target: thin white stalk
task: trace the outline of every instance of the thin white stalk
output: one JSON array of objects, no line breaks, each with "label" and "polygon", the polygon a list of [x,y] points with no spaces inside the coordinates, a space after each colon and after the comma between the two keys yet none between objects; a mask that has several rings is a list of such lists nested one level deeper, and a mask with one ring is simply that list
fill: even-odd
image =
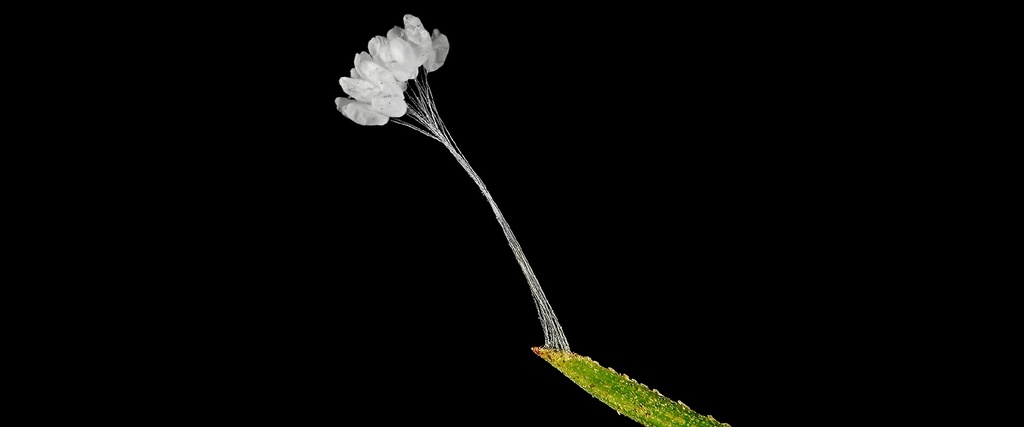
[{"label": "thin white stalk", "polygon": [[518,262],[528,282],[545,336],[545,347],[569,352],[569,346],[562,329],[523,251],[510,227],[485,184],[459,149],[438,114],[426,77],[426,72],[420,69],[421,77],[409,82],[409,87],[405,94],[408,107],[407,116],[412,118],[421,128],[403,120],[391,119],[394,121],[418,131],[442,143],[478,186],[491,207]]}]

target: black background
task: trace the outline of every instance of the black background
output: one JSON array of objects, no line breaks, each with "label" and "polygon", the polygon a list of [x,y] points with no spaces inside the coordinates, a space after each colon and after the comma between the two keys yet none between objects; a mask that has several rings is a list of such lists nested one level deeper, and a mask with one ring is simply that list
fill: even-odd
[{"label": "black background", "polygon": [[7,351],[16,400],[11,406],[38,416],[150,424],[165,422],[298,425],[634,425],[582,391],[529,350],[543,340],[528,288],[483,196],[440,144],[401,126],[359,127],[338,113],[333,102],[356,54],[411,12],[449,36],[453,48],[445,66],[430,77],[441,116],[506,213],[575,350],[732,425],[834,424],[964,417],[977,424],[994,424],[1005,401],[1015,382],[1018,300],[1000,267],[1015,265],[1013,224],[1013,157],[998,152],[997,115],[979,100],[984,92],[1006,97],[985,62],[996,12],[923,7],[702,4],[674,8],[637,2],[561,10],[550,4],[399,5],[392,3],[239,5],[178,2],[128,6],[87,4],[8,14],[28,30],[12,32],[9,69],[33,78],[9,78],[8,89],[29,95],[32,102],[13,101],[7,148]]},{"label": "black background", "polygon": [[139,357],[159,356],[159,377],[148,367],[142,381],[182,391],[169,400],[184,413],[196,408],[295,424],[636,425],[586,394],[529,350],[544,340],[526,283],[485,199],[442,145],[401,126],[359,127],[337,112],[333,102],[356,54],[411,12],[450,37],[451,51],[445,66],[429,76],[439,111],[464,153],[487,184],[517,235],[575,350],[736,427],[770,422],[787,403],[829,399],[817,390],[866,372],[839,360],[880,358],[859,322],[865,316],[856,301],[871,300],[875,318],[899,315],[884,299],[887,283],[874,280],[887,264],[900,262],[904,234],[886,235],[886,251],[879,251],[879,219],[900,223],[897,206],[909,191],[868,192],[888,165],[860,123],[891,119],[854,103],[863,80],[847,78],[874,71],[831,53],[846,50],[844,39],[826,30],[843,19],[833,10],[807,22],[788,10],[692,7],[678,11],[636,4],[564,12],[535,5],[400,8],[389,3],[345,4],[328,7],[249,7],[225,11],[183,10],[148,50],[165,53],[138,68],[159,71],[160,81],[146,83],[145,128],[132,145],[101,145],[110,155],[131,159],[111,176],[109,194],[130,208],[105,219],[124,232],[116,265],[132,265],[146,288],[133,302],[140,315],[160,318],[130,336],[149,343]]}]

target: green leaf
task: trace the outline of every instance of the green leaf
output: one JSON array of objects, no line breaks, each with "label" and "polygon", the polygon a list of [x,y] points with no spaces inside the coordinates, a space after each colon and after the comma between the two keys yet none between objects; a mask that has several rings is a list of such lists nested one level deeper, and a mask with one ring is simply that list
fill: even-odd
[{"label": "green leaf", "polygon": [[534,347],[533,351],[589,393],[618,412],[646,426],[657,427],[680,426],[720,427],[729,425],[718,422],[713,417],[700,415],[681,402],[674,401],[662,395],[656,390],[652,390],[625,375],[620,374],[609,368],[602,367],[591,359],[574,353],[538,347]]}]

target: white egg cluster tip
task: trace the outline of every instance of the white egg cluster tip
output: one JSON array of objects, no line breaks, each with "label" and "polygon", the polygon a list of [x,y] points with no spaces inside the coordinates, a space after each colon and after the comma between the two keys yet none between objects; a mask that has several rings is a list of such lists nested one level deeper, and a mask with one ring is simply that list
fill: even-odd
[{"label": "white egg cluster tip", "polygon": [[349,77],[340,78],[341,89],[352,98],[336,98],[337,109],[348,118],[361,125],[382,125],[387,123],[389,118],[400,117],[406,113],[407,107],[403,93],[407,87],[409,79],[416,79],[421,65],[425,72],[433,72],[443,65],[449,50],[448,38],[435,29],[432,35],[426,31],[418,17],[408,14],[403,17],[405,28],[395,27],[387,33],[387,37],[377,36],[369,41],[368,50],[357,54]]}]

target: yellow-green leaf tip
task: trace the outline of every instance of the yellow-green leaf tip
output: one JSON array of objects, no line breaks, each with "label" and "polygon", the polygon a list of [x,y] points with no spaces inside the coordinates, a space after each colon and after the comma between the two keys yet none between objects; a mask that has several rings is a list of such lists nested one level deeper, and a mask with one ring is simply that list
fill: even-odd
[{"label": "yellow-green leaf tip", "polygon": [[709,416],[702,416],[680,402],[674,401],[628,377],[609,368],[603,367],[591,359],[574,353],[539,347],[532,347],[533,352],[545,360],[590,394],[618,412],[646,426],[653,427],[683,426],[690,427],[728,427]]}]

